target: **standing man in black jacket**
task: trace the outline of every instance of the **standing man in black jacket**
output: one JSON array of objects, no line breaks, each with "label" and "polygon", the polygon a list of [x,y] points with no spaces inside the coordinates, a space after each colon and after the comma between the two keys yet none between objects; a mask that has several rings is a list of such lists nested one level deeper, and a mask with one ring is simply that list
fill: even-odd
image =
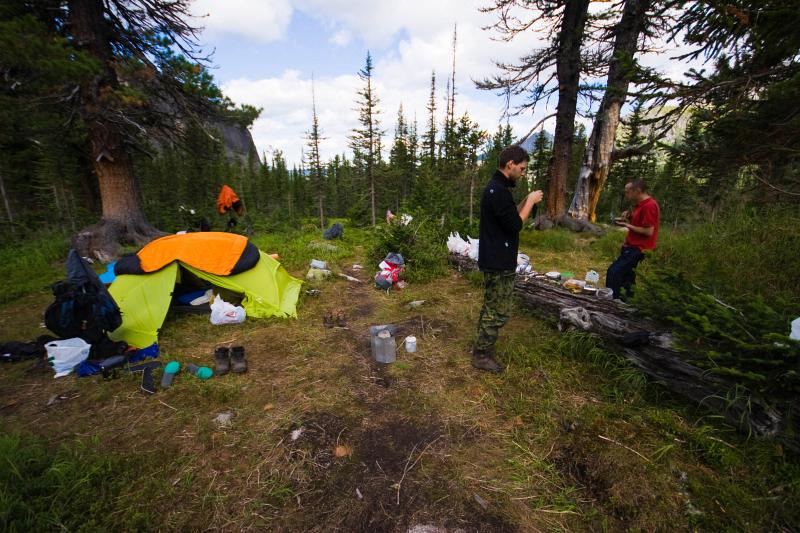
[{"label": "standing man in black jacket", "polygon": [[499,157],[498,168],[482,193],[480,213],[479,267],[484,274],[485,293],[478,326],[478,337],[473,349],[472,364],[479,369],[499,373],[504,369],[495,359],[494,352],[500,328],[504,326],[509,317],[513,301],[513,287],[516,274],[519,235],[524,223],[536,210],[536,204],[542,200],[543,194],[541,190],[530,192],[518,206],[514,204],[511,189],[525,173],[529,158],[528,153],[519,145],[513,145],[503,150]]}]

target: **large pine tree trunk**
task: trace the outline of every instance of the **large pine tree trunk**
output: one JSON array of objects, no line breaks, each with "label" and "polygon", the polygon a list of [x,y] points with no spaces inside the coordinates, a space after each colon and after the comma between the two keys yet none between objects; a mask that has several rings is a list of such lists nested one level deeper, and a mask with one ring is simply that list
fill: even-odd
[{"label": "large pine tree trunk", "polygon": [[553,144],[553,154],[549,164],[546,197],[546,216],[553,221],[564,214],[566,185],[572,148],[579,82],[581,69],[580,54],[588,11],[589,0],[575,0],[567,2],[560,32],[557,65],[557,74],[559,85],[559,97],[556,116],[556,123]]},{"label": "large pine tree trunk", "polygon": [[581,220],[595,222],[596,218],[595,210],[602,190],[610,170],[616,134],[620,119],[620,111],[625,100],[631,77],[635,69],[633,58],[637,50],[638,39],[647,22],[645,16],[651,0],[626,0],[620,21],[614,30],[615,36],[613,55],[610,63],[606,90],[599,108],[577,180],[575,192],[568,212],[571,217]]},{"label": "large pine tree trunk", "polygon": [[73,238],[73,245],[81,255],[95,257],[103,261],[109,261],[119,255],[120,243],[130,242],[142,244],[161,234],[147,222],[142,207],[141,199],[133,172],[131,161],[120,125],[109,119],[110,109],[109,95],[118,87],[113,54],[105,35],[110,30],[104,19],[102,0],[71,0],[69,4],[70,22],[79,47],[89,52],[102,63],[103,69],[99,75],[81,87],[81,112],[87,127],[94,170],[98,180],[102,206],[102,217],[99,222],[80,231]]}]

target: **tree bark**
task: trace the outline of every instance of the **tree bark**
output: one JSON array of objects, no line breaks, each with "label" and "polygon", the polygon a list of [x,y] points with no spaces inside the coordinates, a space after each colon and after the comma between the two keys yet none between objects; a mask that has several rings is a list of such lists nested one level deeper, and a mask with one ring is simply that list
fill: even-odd
[{"label": "tree bark", "polygon": [[91,256],[104,261],[112,260],[119,255],[120,243],[127,242],[142,244],[162,234],[148,223],[142,209],[141,198],[134,175],[130,157],[120,125],[109,119],[112,104],[109,97],[119,85],[114,68],[114,56],[106,36],[110,30],[104,17],[102,0],[69,0],[70,23],[77,45],[90,53],[103,64],[102,73],[81,87],[81,113],[86,124],[93,166],[98,181],[102,207],[102,218],[98,223],[82,230],[73,237],[73,246],[84,256]]},{"label": "tree bark", "polygon": [[556,71],[559,87],[559,95],[553,144],[553,154],[549,163],[546,197],[546,216],[553,220],[564,214],[566,185],[572,148],[581,66],[580,54],[588,12],[589,0],[569,0],[566,4],[561,27],[558,37],[559,41]]},{"label": "tree bark", "polygon": [[607,86],[597,114],[577,180],[575,192],[568,213],[571,217],[582,220],[596,221],[596,208],[602,189],[609,174],[617,129],[620,121],[620,110],[625,101],[630,81],[635,69],[634,59],[638,46],[638,39],[646,24],[646,13],[652,0],[625,0],[622,17],[614,30],[615,38],[612,58],[609,67]]}]

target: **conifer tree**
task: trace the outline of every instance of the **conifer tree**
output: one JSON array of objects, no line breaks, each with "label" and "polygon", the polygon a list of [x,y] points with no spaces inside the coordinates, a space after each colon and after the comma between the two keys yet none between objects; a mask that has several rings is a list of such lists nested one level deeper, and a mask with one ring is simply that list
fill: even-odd
[{"label": "conifer tree", "polygon": [[324,229],[324,204],[326,184],[320,155],[319,146],[322,139],[316,108],[314,85],[314,81],[312,76],[312,125],[311,129],[306,136],[308,151],[307,162],[312,186],[315,192],[318,210],[320,229]]},{"label": "conifer tree", "polygon": [[531,188],[535,190],[543,187],[546,181],[549,161],[552,156],[551,144],[548,139],[543,129],[536,135],[531,156],[531,161],[528,168],[528,176],[531,181]]},{"label": "conifer tree", "polygon": [[274,187],[272,201],[275,208],[283,218],[291,218],[291,191],[289,170],[281,150],[275,150],[272,155],[272,166],[271,171],[273,187]]},{"label": "conifer tree", "polygon": [[583,164],[579,172],[573,198],[569,210],[569,215],[574,218],[594,222],[596,208],[614,159],[612,156],[622,107],[626,99],[630,84],[640,70],[635,56],[641,49],[640,41],[642,37],[652,36],[653,28],[659,24],[661,18],[652,8],[658,3],[654,0],[624,0],[620,18],[610,33],[614,38],[612,53],[609,64],[606,84],[588,143]]},{"label": "conifer tree", "polygon": [[434,70],[431,75],[431,81],[430,94],[427,108],[429,116],[428,118],[427,129],[422,138],[422,149],[421,164],[429,169],[435,168],[436,164],[437,134],[436,111],[436,76]]},{"label": "conifer tree", "polygon": [[[602,200],[598,205],[601,211],[618,213],[623,210],[624,194],[624,188],[625,184],[635,179],[643,179],[649,183],[655,175],[655,156],[650,149],[645,152],[623,159],[612,167],[605,187],[606,192]],[[637,99],[633,106],[631,113],[625,118],[619,143],[620,147],[634,147],[643,145],[646,140],[643,129],[643,123],[644,119],[643,108],[644,103],[642,99]]]},{"label": "conifer tree", "polygon": [[389,163],[392,170],[392,181],[396,183],[395,192],[397,200],[396,205],[403,204],[410,195],[414,172],[415,171],[413,157],[410,132],[403,113],[403,107],[401,102],[398,112],[397,122],[394,140],[390,154],[390,158]]},{"label": "conifer tree", "polygon": [[365,67],[357,73],[364,86],[358,91],[358,99],[359,127],[353,129],[350,138],[350,146],[353,151],[355,166],[361,170],[369,192],[369,209],[371,217],[371,224],[376,226],[376,179],[378,178],[381,146],[382,131],[380,130],[379,119],[378,99],[373,90],[372,80],[373,64],[369,51],[366,56]]}]

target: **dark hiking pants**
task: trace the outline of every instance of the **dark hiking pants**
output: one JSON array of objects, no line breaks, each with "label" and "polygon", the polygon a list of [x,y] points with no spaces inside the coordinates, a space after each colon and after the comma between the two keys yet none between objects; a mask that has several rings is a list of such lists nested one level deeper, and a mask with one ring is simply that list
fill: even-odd
[{"label": "dark hiking pants", "polygon": [[498,338],[499,330],[505,325],[509,318],[513,302],[513,290],[516,273],[512,270],[502,272],[484,272],[484,281],[485,289],[483,306],[480,313],[478,328],[478,338],[475,345],[475,350],[489,351],[493,348]]},{"label": "dark hiking pants", "polygon": [[635,271],[636,266],[643,260],[645,256],[638,248],[632,247],[623,247],[620,255],[615,262],[609,266],[606,276],[606,287],[613,289],[613,298],[618,298],[632,295],[634,285],[636,276]]}]

